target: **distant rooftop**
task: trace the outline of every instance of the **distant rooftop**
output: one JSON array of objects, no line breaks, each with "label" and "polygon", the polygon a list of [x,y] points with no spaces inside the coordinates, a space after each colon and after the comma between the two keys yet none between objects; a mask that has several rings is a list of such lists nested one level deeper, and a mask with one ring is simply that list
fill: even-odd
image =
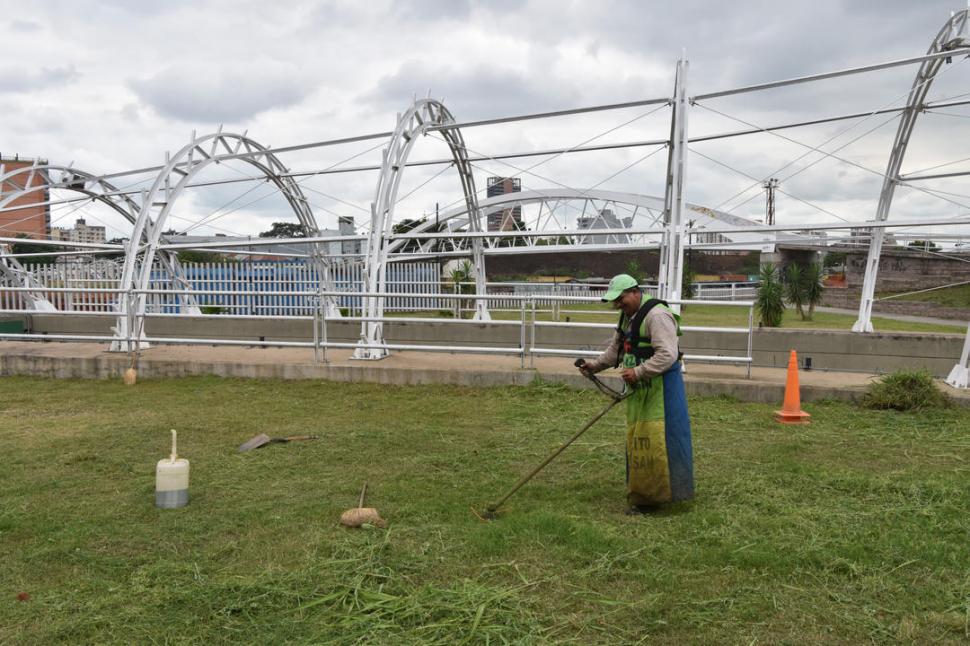
[{"label": "distant rooftop", "polygon": [[0,153],[0,163],[5,162],[20,162],[32,164],[36,162],[40,164],[47,164],[48,160],[38,157],[32,157],[15,154],[6,154]]}]

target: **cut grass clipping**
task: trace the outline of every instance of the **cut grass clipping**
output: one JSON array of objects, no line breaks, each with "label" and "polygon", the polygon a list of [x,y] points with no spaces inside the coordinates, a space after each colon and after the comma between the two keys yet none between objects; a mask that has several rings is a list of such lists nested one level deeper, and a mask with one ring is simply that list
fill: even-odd
[{"label": "cut grass clipping", "polygon": [[931,408],[944,408],[950,406],[950,399],[937,387],[931,374],[923,370],[915,371],[897,371],[882,377],[870,384],[862,401],[863,407],[877,409],[893,409],[903,411],[919,411]]}]

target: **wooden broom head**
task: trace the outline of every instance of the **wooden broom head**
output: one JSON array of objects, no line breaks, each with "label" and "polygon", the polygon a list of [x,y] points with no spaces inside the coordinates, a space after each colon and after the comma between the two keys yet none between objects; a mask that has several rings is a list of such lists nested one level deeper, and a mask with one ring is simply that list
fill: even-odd
[{"label": "wooden broom head", "polygon": [[127,368],[123,374],[123,381],[125,385],[131,386],[135,384],[137,379],[137,371],[133,368]]}]

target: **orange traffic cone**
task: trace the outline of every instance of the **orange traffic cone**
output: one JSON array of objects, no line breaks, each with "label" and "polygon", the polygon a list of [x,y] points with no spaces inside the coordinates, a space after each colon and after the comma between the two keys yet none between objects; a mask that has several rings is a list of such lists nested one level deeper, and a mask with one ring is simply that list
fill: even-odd
[{"label": "orange traffic cone", "polygon": [[792,349],[790,355],[783,406],[782,410],[774,412],[776,421],[786,424],[808,424],[810,415],[801,410],[800,403],[800,390],[798,376],[798,368],[796,351]]}]

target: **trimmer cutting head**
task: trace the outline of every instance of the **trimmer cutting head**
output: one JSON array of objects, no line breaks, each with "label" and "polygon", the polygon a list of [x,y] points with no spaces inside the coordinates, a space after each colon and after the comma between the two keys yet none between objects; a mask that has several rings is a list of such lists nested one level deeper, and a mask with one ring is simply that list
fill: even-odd
[{"label": "trimmer cutting head", "polygon": [[475,517],[482,521],[490,521],[499,519],[498,509],[499,505],[498,503],[494,503],[485,507],[482,511],[478,511],[475,507],[471,507],[471,510]]}]

